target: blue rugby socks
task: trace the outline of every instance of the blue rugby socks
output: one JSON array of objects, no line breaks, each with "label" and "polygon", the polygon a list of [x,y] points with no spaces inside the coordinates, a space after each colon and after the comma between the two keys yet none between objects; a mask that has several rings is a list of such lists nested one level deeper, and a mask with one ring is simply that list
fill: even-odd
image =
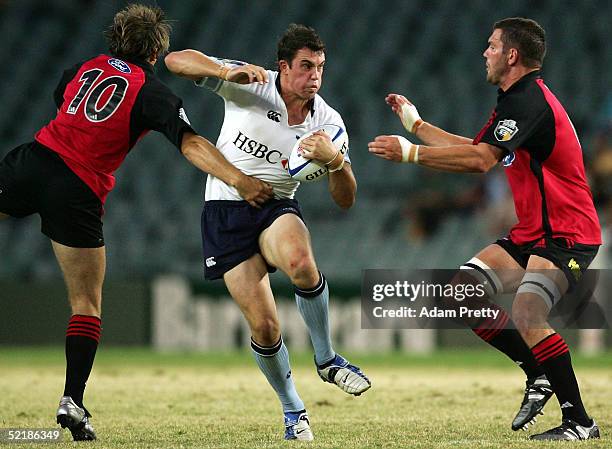
[{"label": "blue rugby socks", "polygon": [[313,289],[305,290],[294,286],[295,296],[299,311],[309,331],[311,340],[315,354],[315,358],[317,365],[321,365],[331,360],[335,357],[335,353],[332,347],[329,326],[328,310],[329,296],[328,286],[325,278],[322,273],[319,273],[320,277],[318,284]]},{"label": "blue rugby socks", "polygon": [[251,338],[251,347],[257,364],[264,375],[277,394],[282,405],[284,412],[290,412],[303,411],[305,407],[295,388],[292,378],[288,351],[281,337],[277,343],[270,347],[265,347],[260,345]]}]

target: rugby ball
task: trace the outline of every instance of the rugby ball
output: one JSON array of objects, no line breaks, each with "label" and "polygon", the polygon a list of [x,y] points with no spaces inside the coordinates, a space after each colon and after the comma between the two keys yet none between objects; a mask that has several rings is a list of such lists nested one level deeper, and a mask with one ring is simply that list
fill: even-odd
[{"label": "rugby ball", "polygon": [[302,136],[295,144],[291,152],[288,163],[288,170],[291,177],[296,180],[302,182],[312,182],[320,180],[328,174],[328,168],[318,161],[307,159],[303,157],[303,151],[301,148],[301,142],[319,130],[322,130],[329,135],[336,149],[340,150],[344,156],[348,150],[348,137],[346,131],[339,126],[331,124],[325,124],[311,130]]}]

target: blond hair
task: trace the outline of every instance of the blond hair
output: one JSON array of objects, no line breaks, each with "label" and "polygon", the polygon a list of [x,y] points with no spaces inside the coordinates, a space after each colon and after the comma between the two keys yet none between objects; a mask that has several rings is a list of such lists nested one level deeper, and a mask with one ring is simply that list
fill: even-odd
[{"label": "blond hair", "polygon": [[115,15],[112,23],[107,29],[104,34],[107,40],[110,52],[115,56],[128,59],[148,60],[152,57],[157,57],[168,51],[171,28],[170,23],[166,20],[164,11],[158,7],[151,7],[140,4],[130,4]]}]

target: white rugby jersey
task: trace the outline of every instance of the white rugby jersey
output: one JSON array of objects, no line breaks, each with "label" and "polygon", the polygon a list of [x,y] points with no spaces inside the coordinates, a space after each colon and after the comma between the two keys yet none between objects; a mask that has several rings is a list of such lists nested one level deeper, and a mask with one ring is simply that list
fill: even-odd
[{"label": "white rugby jersey", "polygon": [[[205,78],[195,83],[201,87],[207,87],[224,99],[225,105],[224,121],[216,145],[226,159],[245,174],[269,183],[273,188],[275,198],[293,198],[296,190],[300,183],[289,176],[287,162],[295,142],[308,131],[324,124],[334,124],[346,130],[346,126],[338,112],[333,109],[317,94],[314,99],[313,107],[303,123],[289,127],[287,109],[277,86],[279,72],[268,70],[268,84],[253,83],[244,85],[212,78]],[[242,200],[236,189],[209,174],[206,182],[205,200]],[[211,58],[216,61],[231,66],[239,65],[245,63]],[[344,159],[350,163],[348,149]]]}]

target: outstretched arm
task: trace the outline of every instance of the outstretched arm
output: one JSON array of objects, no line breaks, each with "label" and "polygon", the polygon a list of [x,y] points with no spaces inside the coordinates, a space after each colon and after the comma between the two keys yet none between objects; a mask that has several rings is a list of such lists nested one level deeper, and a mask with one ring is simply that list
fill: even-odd
[{"label": "outstretched arm", "polygon": [[268,82],[267,70],[259,66],[248,64],[231,67],[218,63],[200,52],[192,49],[182,50],[183,51],[171,52],[166,56],[164,61],[168,69],[173,73],[179,76],[196,81],[200,80],[207,77],[213,77],[241,84],[247,84],[258,82],[262,84]]},{"label": "outstretched arm", "polygon": [[370,152],[381,158],[396,162],[409,162],[440,170],[454,172],[485,173],[495,166],[503,154],[503,150],[495,146],[482,142],[476,145],[470,143],[440,147],[416,145],[403,137],[386,135],[377,137],[374,141],[368,144]]},{"label": "outstretched arm", "polygon": [[227,184],[236,188],[241,197],[254,207],[259,207],[273,196],[273,191],[270,185],[256,178],[244,174],[227,160],[215,146],[201,136],[190,133],[184,133],[182,140],[181,151],[187,160],[197,168],[218,178]]},{"label": "outstretched arm", "polygon": [[472,144],[472,139],[447,132],[429,123],[422,120],[415,106],[402,95],[392,93],[386,96],[385,101],[399,117],[403,125],[407,131],[412,133],[427,145],[432,146],[444,146],[468,144]]}]

